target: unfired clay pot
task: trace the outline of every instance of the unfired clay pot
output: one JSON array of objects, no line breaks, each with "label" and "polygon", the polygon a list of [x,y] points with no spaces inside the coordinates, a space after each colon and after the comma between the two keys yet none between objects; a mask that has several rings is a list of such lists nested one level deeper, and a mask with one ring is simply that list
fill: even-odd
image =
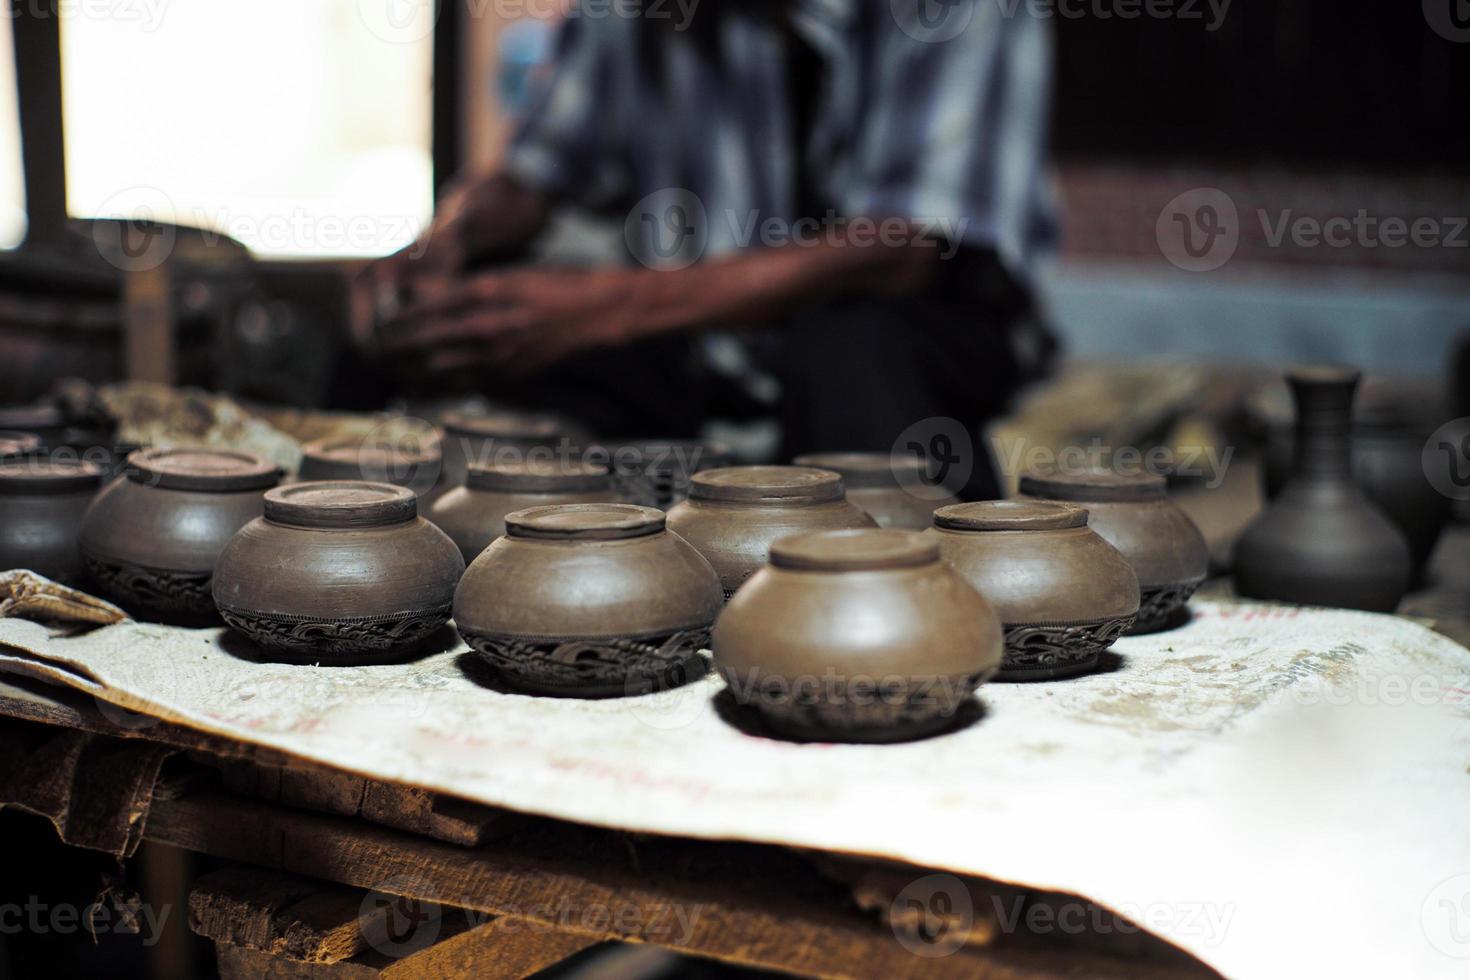
[{"label": "unfired clay pot", "polygon": [[729,448],[719,443],[684,440],[643,440],[643,441],[591,446],[583,454],[584,461],[608,467],[612,475],[613,487],[623,502],[667,510],[688,497],[691,477],[696,473],[729,466],[732,458]]},{"label": "unfired clay pot", "polygon": [[327,663],[358,663],[398,656],[448,622],[455,587],[465,565],[455,545],[443,532],[417,515],[417,499],[410,490],[392,485],[345,481],[330,481],[283,486],[266,494],[263,516],[248,523],[226,546],[217,565],[213,596],[226,623],[282,659]]},{"label": "unfired clay pot", "polygon": [[297,477],[300,482],[335,481],[362,481],[387,483],[408,488],[421,497],[434,488],[440,477],[442,466],[442,442],[437,434],[421,439],[399,442],[376,442],[359,439],[331,439],[312,442],[302,447],[303,456]]},{"label": "unfired clay pot", "polygon": [[741,466],[708,471],[692,476],[690,498],[669,511],[669,528],[685,538],[708,559],[718,573],[727,599],[768,560],[770,545],[781,538],[812,531],[876,527],[873,519],[845,498],[841,478],[834,472],[795,466]]},{"label": "unfired clay pot", "polygon": [[143,449],[128,456],[126,476],[109,484],[87,511],[79,541],[87,573],[106,595],[131,610],[172,621],[213,620],[216,615],[210,589],[216,558],[234,533],[262,512],[264,492],[278,483],[282,474],[272,462],[248,453],[206,448]]},{"label": "unfired clay pot", "polygon": [[678,680],[697,663],[723,601],[718,579],[707,561],[679,536],[667,530],[663,511],[626,504],[572,504],[527,509],[506,516],[507,534],[494,542],[470,565],[455,596],[454,618],[460,634],[507,682],[530,693],[586,697],[604,697],[639,693]]},{"label": "unfired clay pot", "polygon": [[1352,404],[1360,376],[1357,370],[1324,366],[1298,369],[1288,375],[1297,409],[1294,464],[1290,478],[1277,500],[1244,532],[1235,549],[1236,591],[1249,598],[1392,612],[1408,588],[1411,571],[1410,550],[1403,535],[1354,483],[1350,455]]},{"label": "unfired clay pot", "polygon": [[452,413],[444,417],[443,464],[442,483],[451,489],[464,484],[470,464],[486,465],[523,462],[530,458],[553,459],[564,434],[561,424],[549,418],[504,412],[481,415]]},{"label": "unfired clay pot", "polygon": [[1105,468],[1085,468],[1063,472],[1033,471],[1022,475],[1018,485],[1022,497],[1082,504],[1088,511],[1088,526],[1120,551],[1128,560],[1138,578],[1141,592],[1140,609],[1133,633],[1153,632],[1178,622],[1180,612],[1208,573],[1209,551],[1202,534],[1187,515],[1168,498],[1164,477],[1145,473],[1121,473]]},{"label": "unfired clay pot", "polygon": [[988,600],[1001,619],[1005,632],[1005,657],[999,679],[1034,680],[1063,677],[1088,671],[1097,666],[1098,656],[1133,625],[1140,604],[1137,578],[1124,556],[1087,526],[1088,512],[1080,506],[1052,502],[1015,500],[966,503],[938,509],[931,534],[938,539],[944,558]]},{"label": "unfired clay pot", "polygon": [[716,625],[713,642],[715,661],[738,703],[753,705],[774,730],[797,737],[880,742],[916,737],[948,726],[979,684],[999,670],[1003,645],[1000,620],[979,593],[941,560],[937,539],[911,531],[863,529],[810,533],[782,539],[771,546],[771,561],[738,590]]},{"label": "unfired clay pot", "polygon": [[842,477],[848,500],[872,516],[880,527],[923,531],[931,525],[933,510],[959,502],[958,498],[930,482],[927,462],[919,456],[848,452],[813,454],[796,458],[793,464],[834,471]]},{"label": "unfired clay pot", "polygon": [[87,462],[63,460],[50,461],[40,456],[10,458],[0,463],[0,570],[26,569],[63,583],[76,584],[81,576],[82,568],[77,540],[84,516],[103,480],[102,469]]},{"label": "unfired clay pot", "polygon": [[429,519],[447,533],[460,549],[467,563],[471,562],[493,541],[505,533],[505,518],[508,514],[533,507],[577,503],[615,502],[617,498],[605,467],[582,463],[510,463],[488,466],[470,465],[465,485],[449,492],[434,502],[429,512]]}]

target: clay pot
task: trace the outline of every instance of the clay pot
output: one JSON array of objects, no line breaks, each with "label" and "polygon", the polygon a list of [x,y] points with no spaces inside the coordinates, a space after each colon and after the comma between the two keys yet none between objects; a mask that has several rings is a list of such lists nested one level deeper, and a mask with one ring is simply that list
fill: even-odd
[{"label": "clay pot", "polygon": [[104,474],[100,468],[87,462],[64,460],[51,461],[39,456],[6,459],[0,463],[0,570],[27,569],[57,581],[74,585],[81,578],[82,566],[76,541],[87,509],[101,485]]},{"label": "clay pot", "polygon": [[[1426,570],[1440,537],[1453,515],[1453,500],[1437,491],[1425,472],[1424,446],[1434,427],[1417,425],[1407,419],[1360,420],[1354,428],[1351,450],[1353,479],[1368,497],[1398,529],[1408,543],[1411,565],[1411,584],[1424,582]],[[1446,456],[1430,457],[1436,465],[1449,465]]]},{"label": "clay pot", "polygon": [[535,694],[602,697],[644,692],[703,670],[698,651],[707,644],[710,628],[723,603],[718,579],[707,561],[679,536],[667,530],[663,511],[626,504],[573,504],[525,509],[506,516],[507,534],[494,542],[470,565],[455,595],[454,616],[459,633],[511,685]]},{"label": "clay pot", "polygon": [[418,516],[416,496],[408,489],[387,484],[329,480],[280,487],[265,494],[263,516],[249,522],[228,542],[217,564],[213,596],[226,623],[281,659],[325,663],[360,663],[399,657],[448,621],[455,587],[465,566],[456,546],[442,531]]},{"label": "clay pot", "polygon": [[563,504],[616,502],[617,498],[606,468],[589,464],[537,462],[533,463],[510,463],[488,466],[470,465],[465,485],[450,491],[433,503],[428,517],[456,543],[467,563],[472,562],[492,541],[506,533],[505,518],[508,514],[533,507]]},{"label": "clay pot", "polygon": [[638,442],[592,446],[583,453],[584,461],[607,466],[612,474],[613,487],[624,502],[667,510],[688,497],[691,477],[696,473],[730,466],[732,458],[729,448],[719,443],[680,440],[648,440]]},{"label": "clay pot", "polygon": [[932,484],[928,461],[918,456],[881,453],[824,453],[797,457],[793,464],[834,471],[842,477],[847,499],[871,515],[880,527],[923,531],[931,525],[934,510],[960,501],[943,487]]},{"label": "clay pot", "polygon": [[938,539],[943,557],[986,598],[1001,619],[1005,633],[1005,654],[999,680],[1034,680],[1064,677],[1095,669],[1099,655],[1132,626],[1138,612],[1140,595],[1137,577],[1122,554],[1087,526],[1088,510],[1075,505],[1043,501],[1015,500],[968,503],[937,509],[931,534]]},{"label": "clay pot", "polygon": [[802,534],[773,543],[769,563],[740,588],[717,623],[713,638],[715,662],[738,703],[752,705],[775,731],[794,737],[869,742],[897,741],[928,734],[951,724],[976,688],[1000,668],[1003,643],[999,618],[980,594],[940,559],[939,542],[930,536],[908,531],[865,529]]},{"label": "clay pot", "polygon": [[556,452],[565,434],[560,424],[549,418],[508,413],[485,414],[451,413],[443,419],[443,484],[453,489],[464,484],[470,464],[488,465],[525,462],[532,457],[546,462],[556,460]]},{"label": "clay pot", "polygon": [[1209,571],[1209,549],[1201,533],[1189,517],[1168,498],[1165,479],[1158,475],[1121,473],[1105,468],[1087,468],[1064,472],[1032,471],[1022,475],[1018,485],[1022,497],[1082,504],[1088,512],[1087,526],[1119,550],[1132,566],[1140,585],[1140,607],[1133,633],[1152,632],[1173,624]]},{"label": "clay pot", "polygon": [[435,487],[442,471],[442,443],[436,434],[430,437],[399,442],[367,441],[360,439],[331,439],[312,442],[302,447],[303,456],[297,479],[302,482],[337,481],[356,481],[377,482],[406,487],[422,497]]},{"label": "clay pot", "polygon": [[669,511],[669,528],[687,540],[706,557],[718,573],[727,599],[743,582],[767,563],[771,543],[781,538],[813,531],[877,527],[873,519],[845,498],[841,477],[829,471],[795,466],[742,466],[705,471],[691,477],[690,498]]},{"label": "clay pot", "polygon": [[80,537],[81,553],[88,573],[106,596],[129,608],[157,618],[183,622],[215,620],[215,612],[210,587],[216,559],[233,534],[262,512],[264,492],[278,483],[282,474],[273,463],[253,454],[206,448],[143,449],[128,456],[125,478],[116,479],[99,495],[86,514]]},{"label": "clay pot", "polygon": [[37,453],[41,449],[42,443],[40,437],[32,433],[9,430],[0,430],[0,458],[8,459]]},{"label": "clay pot", "polygon": [[1395,608],[1408,587],[1411,568],[1409,548],[1403,536],[1353,482],[1350,455],[1352,404],[1360,374],[1354,369],[1327,367],[1301,368],[1287,375],[1298,410],[1292,474],[1277,500],[1246,531],[1235,547],[1236,591],[1251,598],[1389,612]]}]

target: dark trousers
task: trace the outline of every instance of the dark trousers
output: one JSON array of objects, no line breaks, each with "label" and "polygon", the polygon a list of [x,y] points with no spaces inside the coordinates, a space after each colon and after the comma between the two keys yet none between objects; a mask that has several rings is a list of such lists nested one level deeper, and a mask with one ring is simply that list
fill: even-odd
[{"label": "dark trousers", "polygon": [[966,499],[993,499],[1002,491],[986,438],[985,423],[1005,412],[1019,381],[1006,323],[989,320],[971,305],[924,297],[853,299],[828,304],[794,316],[767,351],[768,365],[782,383],[783,459],[819,451],[922,452],[931,457],[946,484]]}]

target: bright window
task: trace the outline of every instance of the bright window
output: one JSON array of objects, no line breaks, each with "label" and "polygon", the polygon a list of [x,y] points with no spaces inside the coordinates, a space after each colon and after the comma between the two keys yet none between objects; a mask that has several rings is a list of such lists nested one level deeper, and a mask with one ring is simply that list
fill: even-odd
[{"label": "bright window", "polygon": [[104,5],[74,5],[62,24],[63,80],[69,211],[76,217],[151,217],[229,234],[263,257],[379,256],[411,243],[432,212],[431,141],[432,3],[409,0],[210,0],[179,3],[120,0]]},{"label": "bright window", "polygon": [[0,249],[14,249],[24,239],[27,227],[18,109],[16,94],[12,26],[9,18],[0,18]]}]

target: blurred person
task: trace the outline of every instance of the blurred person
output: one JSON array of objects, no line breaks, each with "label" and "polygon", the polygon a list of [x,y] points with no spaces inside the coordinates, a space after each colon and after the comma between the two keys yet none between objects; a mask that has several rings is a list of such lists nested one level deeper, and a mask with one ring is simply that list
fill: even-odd
[{"label": "blurred person", "polygon": [[[782,426],[782,458],[819,450],[888,450],[915,423],[952,417],[965,426],[977,450],[965,497],[1000,495],[981,437],[983,422],[1004,410],[1018,385],[1042,371],[1055,345],[1037,316],[1031,285],[1035,262],[1055,236],[1044,168],[1052,42],[1045,22],[995,0],[695,0],[690,8],[664,0],[584,0],[564,20],[553,60],[495,174],[461,184],[441,202],[430,230],[417,245],[370,267],[364,285],[381,303],[370,340],[401,378],[420,387],[465,383],[523,408],[556,408],[605,431],[627,435],[693,435],[702,420],[775,414]],[[523,264],[560,208],[601,216],[622,224],[631,260],[574,267]]]}]

